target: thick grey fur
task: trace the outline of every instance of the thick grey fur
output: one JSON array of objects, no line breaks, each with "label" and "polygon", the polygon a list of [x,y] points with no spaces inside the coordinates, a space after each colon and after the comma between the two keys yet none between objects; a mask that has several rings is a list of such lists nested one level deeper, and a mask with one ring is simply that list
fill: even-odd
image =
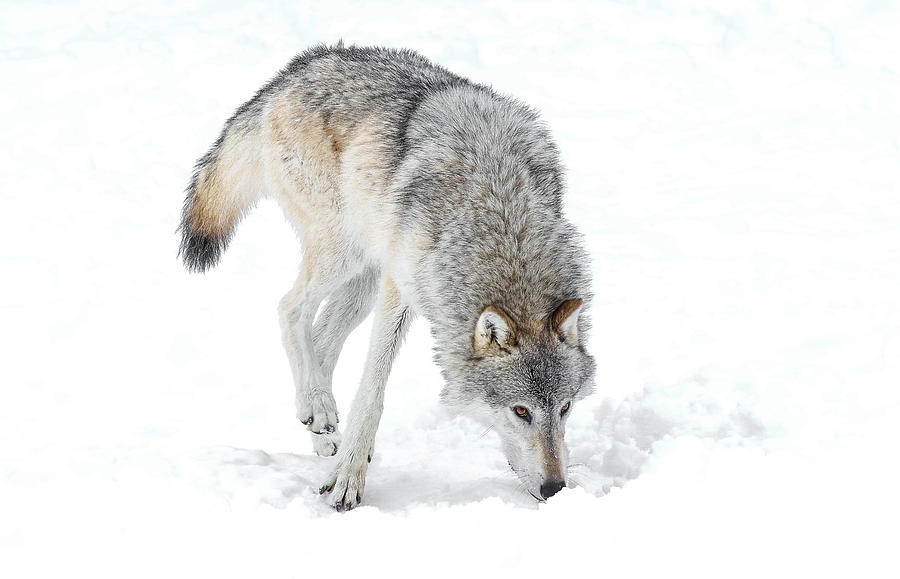
[{"label": "thick grey fur", "polygon": [[[521,435],[524,421],[506,423],[512,405],[529,405],[536,419],[527,428],[540,428],[549,437],[564,425],[558,409],[566,402],[580,399],[591,392],[595,363],[585,349],[590,301],[590,268],[580,235],[562,213],[564,181],[557,148],[537,112],[520,102],[445,70],[412,51],[337,45],[313,47],[297,57],[228,120],[219,139],[197,165],[197,172],[217,160],[225,136],[257,130],[270,97],[295,89],[306,107],[343,126],[352,126],[364,119],[378,118],[384,156],[389,162],[396,215],[405,230],[425,232],[432,243],[415,272],[409,308],[429,321],[434,340],[436,360],[447,383],[441,397],[453,406],[476,408],[498,429],[514,469],[521,473],[510,438]],[[518,342],[496,355],[481,356],[473,348],[473,333],[480,314],[489,306],[499,307],[519,326],[543,324],[542,333],[519,332]],[[217,240],[193,231],[183,221],[181,252],[187,268],[201,271],[215,264],[231,233]],[[550,316],[564,301],[581,299],[577,343],[568,343],[550,329]],[[186,208],[190,206],[197,173],[187,190]],[[371,259],[364,266],[377,273],[383,267]]]}]

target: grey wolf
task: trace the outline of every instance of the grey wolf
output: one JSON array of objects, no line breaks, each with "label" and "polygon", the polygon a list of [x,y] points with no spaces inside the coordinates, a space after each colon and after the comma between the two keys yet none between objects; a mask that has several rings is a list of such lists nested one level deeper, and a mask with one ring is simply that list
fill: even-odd
[{"label": "grey wolf", "polygon": [[[320,490],[338,510],[352,509],[361,500],[391,364],[414,317],[423,316],[431,326],[436,361],[445,380],[441,400],[493,426],[500,436],[506,457],[525,488],[538,500],[549,498],[566,485],[568,455],[564,440],[565,423],[574,404],[593,390],[594,361],[584,348],[590,294],[588,261],[579,235],[562,213],[564,182],[556,145],[534,109],[452,73],[411,51],[338,45],[312,47],[294,59],[229,118],[216,142],[196,164],[183,208],[180,253],[188,270],[201,272],[217,263],[242,216],[264,195],[277,201],[302,242],[302,261],[296,282],[279,306],[284,343],[295,383],[296,416],[308,427],[318,455],[337,455],[333,471]],[[342,437],[331,386],[333,371],[345,338],[374,310],[374,321],[365,369]]]}]

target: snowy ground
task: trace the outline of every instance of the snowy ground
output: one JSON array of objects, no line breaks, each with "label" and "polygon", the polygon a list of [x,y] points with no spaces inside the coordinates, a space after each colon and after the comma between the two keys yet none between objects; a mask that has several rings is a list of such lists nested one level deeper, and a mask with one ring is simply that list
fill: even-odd
[{"label": "snowy ground", "polygon": [[[890,3],[516,3],[251,3],[0,3],[0,106],[4,114],[0,152],[0,321],[0,572],[4,576],[254,576],[341,577],[367,569],[399,576],[650,576],[897,576],[900,386],[900,10]],[[212,142],[225,118],[298,50],[342,37],[347,42],[412,47],[461,74],[522,98],[542,111],[558,139],[569,173],[567,212],[587,236],[596,276],[591,349],[598,359],[597,394],[574,408],[568,436],[575,466],[571,487],[539,507],[518,489],[494,438],[463,418],[447,416],[437,403],[441,380],[430,359],[430,337],[421,320],[414,328],[392,375],[363,508],[338,516],[314,493],[330,462],[312,455],[308,437],[293,415],[291,377],[281,349],[275,306],[294,279],[299,246],[275,206],[263,203],[242,225],[221,266],[205,276],[188,276],[176,259],[176,224],[191,164]],[[336,395],[345,416],[361,370],[367,323],[349,340],[336,375]]]}]

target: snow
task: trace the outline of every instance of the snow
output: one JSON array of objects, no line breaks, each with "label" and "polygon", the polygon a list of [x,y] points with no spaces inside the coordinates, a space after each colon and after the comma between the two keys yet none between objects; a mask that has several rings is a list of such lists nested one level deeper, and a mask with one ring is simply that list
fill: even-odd
[{"label": "snow", "polygon": [[[4,271],[0,295],[0,573],[8,577],[81,576],[315,576],[389,572],[397,576],[528,575],[897,576],[898,466],[895,447],[900,428],[900,7],[888,2],[460,3],[253,3],[203,2],[0,3],[0,107],[5,113],[0,159],[0,270]],[[595,295],[590,349],[598,359],[597,394],[572,408],[568,435],[575,486],[539,506],[519,489],[492,433],[441,409],[428,331],[421,320],[414,326],[392,373],[363,508],[334,514],[315,492],[331,461],[313,456],[304,429],[293,416],[291,373],[283,356],[275,307],[295,276],[299,245],[275,205],[263,203],[241,226],[221,265],[205,276],[188,276],[175,258],[177,220],[191,165],[207,148],[230,113],[295,53],[309,45],[338,40],[414,48],[453,70],[538,107],[555,133],[568,169],[567,213],[585,234],[593,261]],[[342,416],[346,416],[367,345],[368,322],[351,336],[335,374],[335,390]]]}]

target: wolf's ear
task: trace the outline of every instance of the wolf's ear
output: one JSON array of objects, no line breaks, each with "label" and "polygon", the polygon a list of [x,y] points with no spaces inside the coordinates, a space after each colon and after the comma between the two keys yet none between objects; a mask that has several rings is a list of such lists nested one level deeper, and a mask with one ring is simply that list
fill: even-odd
[{"label": "wolf's ear", "polygon": [[572,299],[563,302],[550,317],[552,330],[565,342],[569,344],[574,345],[578,343],[578,321],[579,313],[583,303],[581,299]]},{"label": "wolf's ear", "polygon": [[508,352],[516,345],[516,326],[509,316],[497,306],[488,306],[481,314],[476,325],[474,337],[474,350],[477,355],[484,355],[488,353],[494,343],[502,350]]}]

